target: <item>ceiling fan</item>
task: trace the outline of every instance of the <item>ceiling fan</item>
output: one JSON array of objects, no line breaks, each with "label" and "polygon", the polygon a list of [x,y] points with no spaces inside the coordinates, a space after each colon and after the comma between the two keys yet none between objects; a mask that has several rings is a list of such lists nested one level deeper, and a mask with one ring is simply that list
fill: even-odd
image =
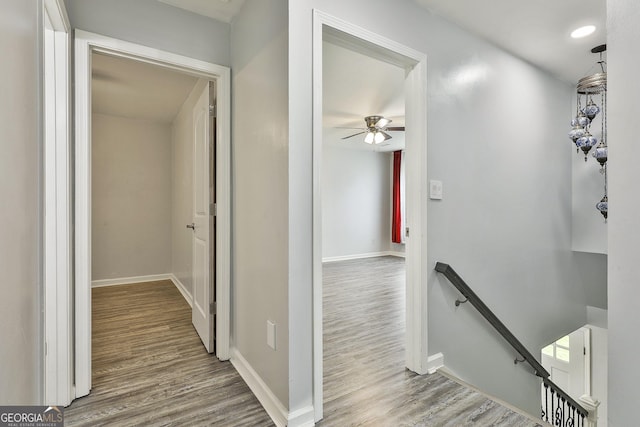
[{"label": "ceiling fan", "polygon": [[364,142],[370,144],[378,144],[392,138],[386,131],[405,131],[405,126],[391,127],[387,125],[393,121],[382,116],[372,115],[374,116],[368,116],[364,118],[366,125],[362,132],[360,132],[341,138],[344,140],[358,135],[365,134]]}]

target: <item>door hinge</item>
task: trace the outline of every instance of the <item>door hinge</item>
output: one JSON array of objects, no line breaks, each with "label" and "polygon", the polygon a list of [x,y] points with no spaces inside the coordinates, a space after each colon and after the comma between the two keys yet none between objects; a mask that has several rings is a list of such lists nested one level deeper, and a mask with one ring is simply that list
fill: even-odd
[{"label": "door hinge", "polygon": [[213,216],[217,216],[217,204],[215,203],[211,203],[210,206],[210,215]]},{"label": "door hinge", "polygon": [[210,116],[216,117],[217,115],[217,110],[216,105],[209,105],[209,112]]},{"label": "door hinge", "polygon": [[410,233],[409,227],[406,227],[406,232],[405,236],[408,237],[409,237],[409,231]]},{"label": "door hinge", "polygon": [[217,314],[217,303],[215,302],[211,302],[210,305],[210,314],[215,315]]},{"label": "door hinge", "polygon": [[583,347],[583,355],[587,356],[586,355],[586,347]]}]

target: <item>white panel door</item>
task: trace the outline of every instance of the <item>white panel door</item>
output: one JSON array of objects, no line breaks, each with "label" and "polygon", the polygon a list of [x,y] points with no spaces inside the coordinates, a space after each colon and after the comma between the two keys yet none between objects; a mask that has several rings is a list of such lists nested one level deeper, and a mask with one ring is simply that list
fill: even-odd
[{"label": "white panel door", "polygon": [[587,343],[590,330],[583,327],[562,338],[547,347],[543,351],[541,363],[543,367],[549,371],[551,375],[551,380],[572,397],[577,400],[589,390],[590,386],[587,373],[590,368],[585,362],[591,358],[588,357],[590,350]]},{"label": "white panel door", "polygon": [[210,272],[210,234],[209,230],[210,210],[209,175],[210,155],[209,88],[207,84],[193,110],[194,140],[193,164],[194,176],[193,182],[194,190],[194,211],[193,224],[186,226],[193,229],[193,293],[192,322],[208,352],[214,352],[214,335],[213,316],[210,309],[210,305],[213,300],[213,283]]}]

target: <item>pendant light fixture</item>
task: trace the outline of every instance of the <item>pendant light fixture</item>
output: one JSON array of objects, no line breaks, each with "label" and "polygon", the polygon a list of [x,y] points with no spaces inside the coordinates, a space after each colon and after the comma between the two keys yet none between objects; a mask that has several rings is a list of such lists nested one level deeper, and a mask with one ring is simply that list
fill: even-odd
[{"label": "pendant light fixture", "polygon": [[589,152],[594,149],[592,154],[600,166],[600,172],[604,177],[604,196],[595,206],[604,217],[606,222],[608,213],[607,178],[607,160],[608,156],[607,135],[607,83],[606,62],[601,58],[606,49],[604,44],[593,48],[590,52],[600,54],[600,60],[596,63],[600,66],[600,71],[582,78],[578,82],[576,89],[576,115],[571,122],[572,127],[569,133],[569,138],[575,143],[578,153],[582,151],[586,163]]}]

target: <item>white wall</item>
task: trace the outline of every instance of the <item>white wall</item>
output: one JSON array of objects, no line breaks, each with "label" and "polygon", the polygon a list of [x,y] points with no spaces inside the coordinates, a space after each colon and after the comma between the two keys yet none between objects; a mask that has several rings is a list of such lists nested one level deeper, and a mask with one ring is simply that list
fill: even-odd
[{"label": "white wall", "polygon": [[155,0],[111,0],[107,1],[95,0],[66,0],[67,9],[72,27],[152,47],[221,65],[230,65],[229,43],[229,24],[221,22],[177,8]]},{"label": "white wall", "polygon": [[377,152],[370,150],[357,150],[326,143],[323,145],[322,184],[322,240],[323,258],[328,258],[352,256],[389,251],[391,242],[391,194],[390,181],[391,171],[390,154]]},{"label": "white wall", "polygon": [[[289,374],[289,365],[288,268],[288,209],[289,205],[288,166],[289,143],[287,93],[287,19],[286,2],[282,0],[247,0],[232,26],[231,36],[232,48],[233,133],[234,137],[232,157],[233,204],[232,208],[233,236],[233,319],[232,338],[235,348],[247,361],[285,408],[289,408],[289,396],[292,380]],[[267,319],[276,323],[276,350],[267,346],[266,333]]]},{"label": "white wall", "polygon": [[[445,196],[443,201],[429,201],[428,259],[423,261],[432,267],[437,260],[450,263],[530,350],[540,348],[555,337],[581,327],[586,321],[586,283],[598,266],[586,263],[580,276],[571,245],[571,150],[556,141],[565,137],[573,93],[571,86],[434,16],[411,1],[394,1],[393,18],[379,27],[379,10],[385,10],[389,4],[381,0],[369,1],[307,0],[290,3],[290,38],[292,42],[290,83],[292,140],[298,145],[289,180],[311,189],[311,175],[301,167],[311,163],[311,117],[312,93],[311,69],[312,9],[316,8],[426,53],[428,68],[428,176],[443,181]],[[469,305],[456,309],[453,304],[457,296],[448,282],[434,272],[428,276],[429,354],[444,352],[446,364],[469,382],[536,415],[539,411],[539,382],[525,366],[513,364],[514,353]],[[293,205],[301,215],[310,211],[309,199],[300,194]],[[311,239],[311,227],[300,230],[299,239]],[[306,298],[292,299],[290,304],[306,306]]]},{"label": "white wall", "polygon": [[640,376],[640,366],[637,362],[637,357],[640,352],[640,341],[636,339],[640,326],[640,316],[637,311],[640,298],[640,265],[638,261],[638,244],[640,240],[640,230],[637,226],[640,203],[637,187],[640,177],[638,162],[640,158],[640,147],[635,140],[637,126],[633,119],[638,111],[637,97],[640,92],[640,83],[636,71],[640,63],[637,53],[637,44],[640,39],[640,4],[634,0],[609,0],[607,4],[608,22],[608,135],[611,142],[609,166],[609,198],[611,204],[608,241],[609,252],[608,265],[609,382],[608,387],[609,425],[616,427],[637,425],[638,383]]},{"label": "white wall", "polygon": [[[571,156],[575,155],[570,146],[556,143],[564,138],[573,94],[570,86],[520,60],[452,28],[447,39],[449,52],[443,55],[436,52],[429,56],[429,176],[443,181],[446,195],[442,202],[429,201],[429,266],[438,261],[449,262],[494,312],[530,351],[586,323],[587,290],[595,286],[606,286],[606,281],[595,282],[600,264],[579,263],[579,255],[571,252]],[[513,364],[515,353],[470,305],[455,308],[453,303],[458,294],[446,279],[432,272],[429,281],[429,353],[444,353],[446,365],[462,375],[464,379],[534,415],[539,414],[539,383],[527,366]],[[476,70],[480,78],[470,83],[456,77],[466,70]],[[526,126],[527,117],[534,117],[536,126]]]},{"label": "white wall", "polygon": [[192,253],[193,238],[191,230],[187,229],[185,225],[193,223],[193,109],[198,98],[207,84],[207,80],[201,79],[195,86],[173,121],[171,125],[171,241],[172,248],[171,253],[171,271],[174,275],[184,286],[190,294],[193,288]]},{"label": "white wall", "polygon": [[171,269],[171,130],[169,125],[163,123],[98,114],[92,114],[92,280],[112,279],[169,273]]},{"label": "white wall", "polygon": [[575,146],[567,136],[565,145],[566,150],[572,151],[572,249],[578,251],[601,254],[607,254],[607,232],[608,226],[603,217],[595,207],[604,195],[604,176],[599,173],[600,167],[599,163],[589,154],[587,163],[585,162],[583,153],[577,154],[575,150]]},{"label": "white wall", "polygon": [[0,50],[3,60],[0,70],[0,144],[4,153],[0,156],[0,216],[2,227],[0,242],[0,269],[2,276],[0,283],[0,376],[0,401],[3,405],[40,404],[43,398],[42,355],[43,330],[41,325],[42,281],[42,207],[41,158],[42,148],[40,131],[42,122],[41,109],[42,95],[39,89],[42,73],[39,55],[41,45],[38,37],[41,2],[18,0],[3,1],[0,16]]},{"label": "white wall", "polygon": [[608,306],[607,303],[607,260],[608,256],[603,254],[582,252],[574,252],[572,258],[577,270],[578,281],[582,284],[585,296],[585,301],[586,305],[606,310]]}]

